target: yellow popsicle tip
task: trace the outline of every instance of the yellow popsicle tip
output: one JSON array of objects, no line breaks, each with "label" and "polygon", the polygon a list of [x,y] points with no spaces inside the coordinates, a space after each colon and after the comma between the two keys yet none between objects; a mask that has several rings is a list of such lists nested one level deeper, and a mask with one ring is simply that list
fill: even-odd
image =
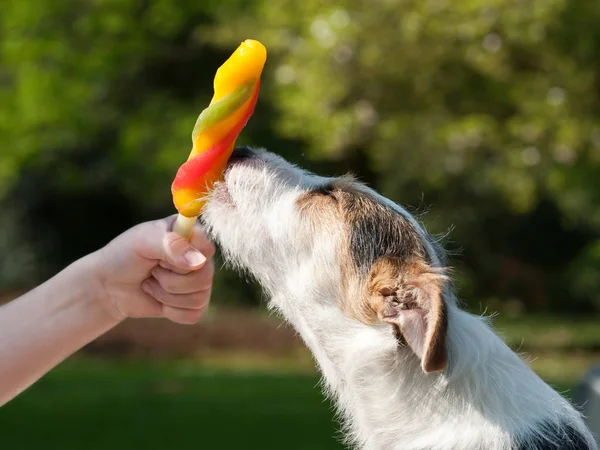
[{"label": "yellow popsicle tip", "polygon": [[214,80],[214,94],[212,102],[216,101],[231,91],[248,82],[258,80],[266,63],[267,53],[266,49],[263,44],[256,40],[250,39],[246,39],[238,47],[225,63],[217,70]]},{"label": "yellow popsicle tip", "polygon": [[256,40],[252,39],[245,39],[240,45],[240,51],[242,51],[246,48],[255,49],[257,49],[266,55],[266,49],[263,44]]}]

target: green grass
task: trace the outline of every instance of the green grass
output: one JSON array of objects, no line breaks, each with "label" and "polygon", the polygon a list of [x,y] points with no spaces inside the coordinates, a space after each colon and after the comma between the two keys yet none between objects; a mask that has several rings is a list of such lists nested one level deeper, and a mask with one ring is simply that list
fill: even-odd
[{"label": "green grass", "polygon": [[[243,449],[332,450],[345,448],[338,442],[339,433],[329,402],[323,400],[315,373],[296,374],[275,364],[271,369],[264,365],[258,370],[250,369],[251,362],[235,362],[233,371],[224,369],[217,361],[211,361],[208,366],[195,361],[143,362],[73,358],[60,366],[27,391],[0,409],[0,448],[26,450],[32,449],[81,450],[188,449]],[[561,393],[572,387],[569,377],[547,378]],[[564,367],[564,361],[553,360],[556,367]]]},{"label": "green grass", "polygon": [[600,317],[594,316],[576,318],[540,315],[527,315],[516,317],[509,317],[505,315],[501,315],[493,320],[494,329],[513,347],[543,351],[555,351],[600,352],[600,335],[597,330],[600,325]]},{"label": "green grass", "polygon": [[494,328],[510,347],[521,355],[537,373],[556,389],[569,395],[568,388],[578,383],[585,372],[600,362],[600,334],[598,330],[600,320],[599,316],[579,317],[580,318],[541,315],[528,315],[517,317],[510,317],[502,315],[492,321]]},{"label": "green grass", "polygon": [[25,393],[0,409],[0,449],[114,450],[153,449],[240,449],[245,448],[302,450],[343,449],[334,437],[338,435],[329,403],[325,402],[316,386],[318,378],[314,375],[275,374],[214,370],[191,363],[121,363],[90,360],[82,361],[73,360],[60,366]]},{"label": "green grass", "polygon": [[[27,391],[0,409],[0,449],[37,450],[77,450],[230,449],[340,450],[344,448],[339,442],[338,424],[334,421],[330,403],[323,399],[310,355],[304,349],[297,354],[276,358],[266,355],[206,353],[200,360],[160,361],[156,360],[134,361],[75,357],[62,364]],[[533,369],[556,389],[567,396],[586,370],[600,360],[598,351],[600,336],[596,331],[598,319],[575,321],[563,318],[528,317],[520,319],[497,319],[493,324],[513,348],[523,350]]]}]

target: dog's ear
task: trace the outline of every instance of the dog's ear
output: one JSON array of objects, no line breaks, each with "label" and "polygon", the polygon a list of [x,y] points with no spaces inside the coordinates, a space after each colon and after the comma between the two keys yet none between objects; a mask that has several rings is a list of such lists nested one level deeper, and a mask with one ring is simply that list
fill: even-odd
[{"label": "dog's ear", "polygon": [[368,294],[371,307],[377,315],[379,321],[392,324],[398,336],[404,340],[421,360],[422,369],[426,373],[445,370],[447,362],[446,336],[447,328],[447,312],[443,294],[446,277],[441,270],[437,270],[422,261],[405,262],[395,258],[381,257],[372,268],[368,283]]}]

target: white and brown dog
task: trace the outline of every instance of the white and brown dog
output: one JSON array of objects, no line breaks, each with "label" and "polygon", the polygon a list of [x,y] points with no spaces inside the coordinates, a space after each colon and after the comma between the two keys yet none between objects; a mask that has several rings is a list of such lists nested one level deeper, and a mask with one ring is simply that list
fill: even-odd
[{"label": "white and brown dog", "polygon": [[537,376],[492,330],[485,319],[460,310],[445,268],[443,254],[434,241],[407,211],[350,177],[325,178],[301,170],[276,155],[238,147],[232,157],[223,182],[216,185],[203,214],[203,220],[230,263],[254,276],[268,293],[270,307],[275,309],[297,330],[313,354],[324,377],[327,393],[333,397],[346,425],[349,444],[367,450],[581,450],[598,448],[578,412],[562,397]]}]

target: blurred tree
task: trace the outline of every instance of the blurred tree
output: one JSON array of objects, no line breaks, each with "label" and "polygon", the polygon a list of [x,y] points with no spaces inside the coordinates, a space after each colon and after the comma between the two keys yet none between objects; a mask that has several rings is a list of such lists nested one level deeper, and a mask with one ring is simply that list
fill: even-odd
[{"label": "blurred tree", "polygon": [[424,197],[436,213],[423,219],[431,228],[441,230],[455,223],[454,240],[464,251],[463,261],[469,266],[471,294],[478,296],[518,296],[535,308],[545,307],[554,294],[568,294],[562,275],[569,263],[597,235],[600,228],[599,175],[600,150],[599,91],[600,4],[594,1],[568,2],[561,0],[463,0],[455,3],[446,0],[308,1],[275,0],[255,3],[235,20],[224,16],[206,36],[231,45],[241,35],[252,34],[265,43],[271,52],[269,95],[280,113],[276,126],[282,135],[307,141],[311,160],[328,160],[336,170],[347,167],[393,199],[418,206]]},{"label": "blurred tree", "polygon": [[35,283],[80,256],[99,247],[127,227],[140,221],[176,212],[171,202],[170,185],[177,168],[185,159],[191,146],[191,130],[199,112],[211,101],[213,72],[231,52],[230,48],[220,49],[207,42],[198,31],[212,22],[211,11],[220,9],[219,1],[179,2],[168,0],[92,0],[56,2],[40,2],[32,0],[0,0],[0,189],[1,207],[15,212],[4,229],[18,230],[20,235],[6,230],[8,244],[0,256],[0,267],[12,267],[19,273],[16,254],[22,242],[32,249],[27,260],[34,263],[36,277],[24,277],[18,280],[7,271],[0,272],[0,286],[21,282]]},{"label": "blurred tree", "polygon": [[41,258],[60,265],[98,246],[129,224],[172,211],[169,186],[176,169],[187,155],[192,124],[211,97],[214,71],[244,37],[260,39],[270,51],[259,106],[239,142],[266,146],[314,170],[335,174],[351,170],[393,200],[436,212],[423,216],[429,230],[442,231],[454,225],[450,250],[461,249],[460,280],[465,296],[484,300],[496,298],[506,304],[513,296],[530,308],[574,309],[563,297],[577,299],[579,310],[596,305],[589,280],[600,275],[597,253],[600,225],[600,166],[600,60],[596,55],[600,44],[600,4],[591,0],[568,2],[561,0],[384,0],[258,1],[92,0],[53,2],[0,0],[0,178],[0,194],[19,220],[19,229]]}]

